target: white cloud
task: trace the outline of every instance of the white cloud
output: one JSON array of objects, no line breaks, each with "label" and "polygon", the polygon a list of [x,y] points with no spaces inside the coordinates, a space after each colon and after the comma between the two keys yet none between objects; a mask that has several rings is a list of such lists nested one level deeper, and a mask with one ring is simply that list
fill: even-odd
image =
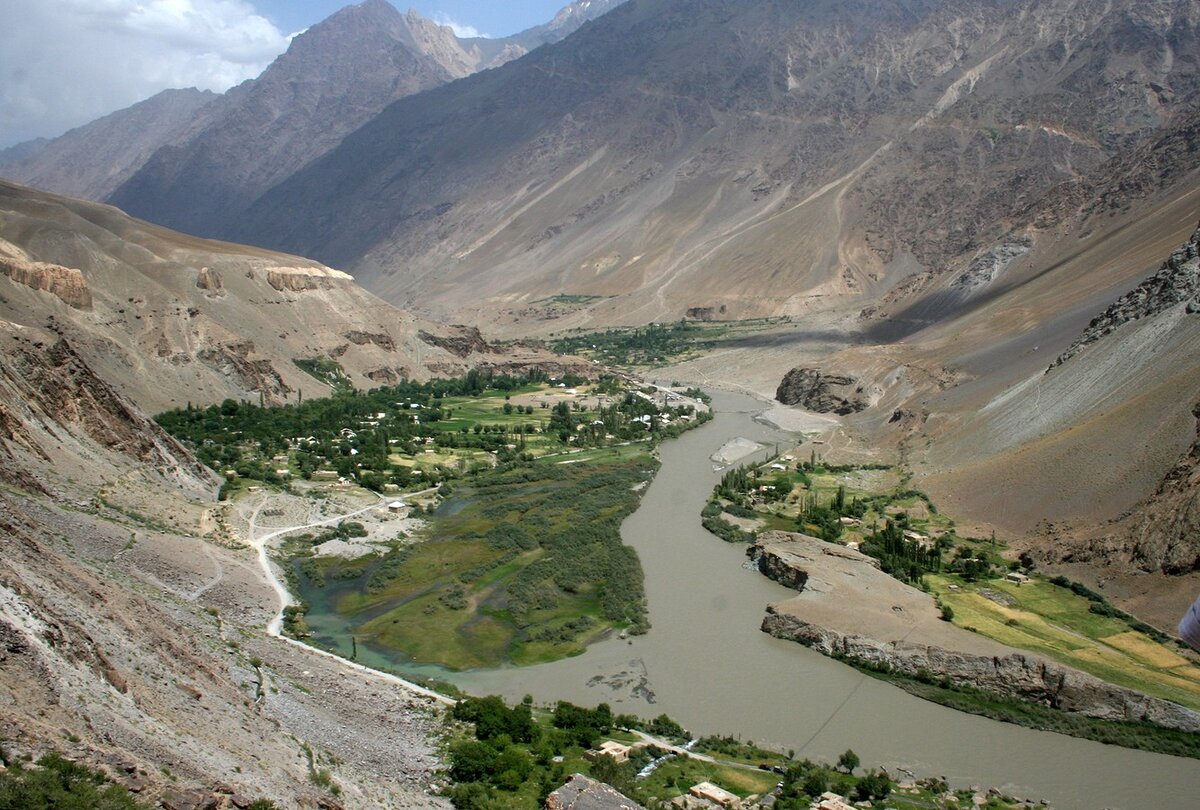
[{"label": "white cloud", "polygon": [[458,38],[471,38],[485,37],[489,36],[472,26],[459,23],[452,19],[444,13],[439,12],[433,16],[433,20],[438,24],[444,26],[449,27]]},{"label": "white cloud", "polygon": [[243,0],[0,0],[0,147],[36,136],[53,136],[171,87],[191,87],[220,91],[259,74],[291,41]]}]

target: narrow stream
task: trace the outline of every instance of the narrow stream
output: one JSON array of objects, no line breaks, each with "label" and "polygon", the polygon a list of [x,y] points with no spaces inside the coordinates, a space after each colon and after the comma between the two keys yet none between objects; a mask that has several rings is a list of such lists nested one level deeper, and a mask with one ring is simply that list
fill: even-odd
[{"label": "narrow stream", "polygon": [[727,733],[827,762],[852,747],[867,765],[910,769],[920,775],[942,775],[958,786],[991,785],[1019,796],[1045,799],[1058,808],[1188,807],[1200,803],[1200,764],[1192,760],[1145,753],[1027,729],[960,713],[916,698],[796,644],[774,639],[758,630],[766,603],[786,598],[792,592],[745,568],[744,547],[727,545],[700,528],[699,512],[720,475],[708,457],[730,439],[741,436],[768,444],[788,442],[791,437],[754,419],[764,406],[748,396],[718,392],[714,394],[715,421],[661,447],[662,468],[638,509],[621,527],[625,542],[637,550],[644,566],[652,630],[643,637],[603,640],[578,657],[535,667],[459,673],[447,677],[474,694],[498,693],[515,700],[528,693],[541,703],[564,699],[583,704],[607,702],[616,710],[652,716],[665,712],[696,733]]}]

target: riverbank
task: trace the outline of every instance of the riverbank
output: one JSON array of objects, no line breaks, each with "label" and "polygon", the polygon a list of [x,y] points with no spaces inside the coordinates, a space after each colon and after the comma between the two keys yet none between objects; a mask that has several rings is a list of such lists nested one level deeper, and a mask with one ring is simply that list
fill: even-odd
[{"label": "riverbank", "polygon": [[[1039,796],[1061,809],[1138,808],[1148,803],[1185,807],[1200,790],[1200,774],[1190,761],[1040,732],[952,710],[918,698],[798,644],[759,632],[765,605],[792,597],[795,593],[745,567],[745,547],[725,543],[701,528],[700,513],[725,470],[715,470],[710,457],[730,439],[743,437],[773,448],[798,438],[756,420],[768,403],[714,389],[715,421],[660,446],[661,470],[647,489],[641,507],[621,525],[623,540],[637,551],[644,568],[651,630],[645,636],[600,641],[576,658],[530,667],[456,673],[449,679],[472,695],[499,694],[517,702],[528,692],[541,704],[566,699],[578,705],[610,704],[615,712],[651,716],[664,712],[698,734],[733,734],[777,750],[795,749],[797,757],[831,761],[852,747],[864,761],[925,776],[943,776],[954,788],[988,783],[1010,795]],[[763,462],[770,450],[752,457]]]}]

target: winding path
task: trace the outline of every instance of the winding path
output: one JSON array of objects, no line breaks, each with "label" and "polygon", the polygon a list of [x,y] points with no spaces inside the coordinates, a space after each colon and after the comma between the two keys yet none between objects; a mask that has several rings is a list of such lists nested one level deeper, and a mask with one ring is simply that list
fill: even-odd
[{"label": "winding path", "polygon": [[[284,610],[295,601],[272,567],[267,550],[269,540],[296,531],[332,525],[379,507],[377,503],[340,515],[300,525],[272,530],[262,535],[258,533],[257,520],[262,509],[272,498],[267,494],[256,506],[249,520],[248,542],[256,550],[260,567],[266,581],[276,593],[279,601],[279,609],[266,628],[267,635],[309,652],[335,661],[348,668],[358,671],[446,705],[453,705],[456,701],[448,697],[391,674],[372,669],[345,658],[285,636],[281,633]],[[380,496],[380,501],[387,500]]]}]

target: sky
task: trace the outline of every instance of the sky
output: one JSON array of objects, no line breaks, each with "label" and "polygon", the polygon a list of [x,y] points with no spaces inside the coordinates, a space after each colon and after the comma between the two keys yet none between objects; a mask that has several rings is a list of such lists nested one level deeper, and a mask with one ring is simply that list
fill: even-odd
[{"label": "sky", "polygon": [[[0,149],[36,137],[52,137],[170,88],[195,87],[220,92],[258,74],[287,47],[292,36],[349,4],[351,0],[0,0]],[[454,27],[459,36],[503,36],[549,21],[569,0],[390,0],[402,11],[412,7],[424,16]]]}]

